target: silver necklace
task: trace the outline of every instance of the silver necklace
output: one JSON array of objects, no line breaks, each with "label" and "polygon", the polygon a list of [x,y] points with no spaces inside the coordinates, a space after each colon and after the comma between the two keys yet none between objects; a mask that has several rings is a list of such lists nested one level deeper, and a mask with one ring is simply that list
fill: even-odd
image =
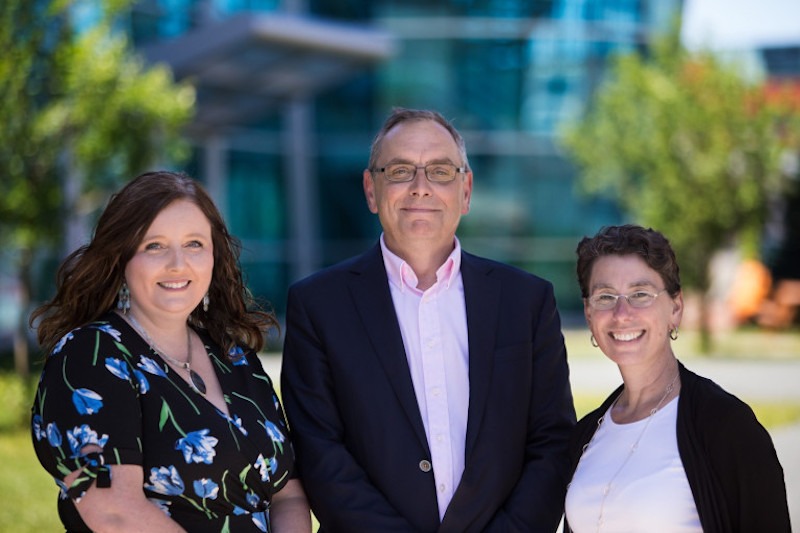
[{"label": "silver necklace", "polygon": [[126,316],[134,327],[145,339],[149,345],[151,350],[163,358],[175,365],[188,371],[191,383],[194,390],[204,395],[207,389],[204,381],[200,375],[191,369],[192,353],[191,331],[187,324],[187,359],[184,363],[168,355],[162,350],[156,344],[141,324],[140,325],[133,315],[129,312]]},{"label": "silver necklace", "polygon": [[[655,414],[661,407],[663,403],[668,396],[674,389],[675,384],[679,376],[677,372],[675,376],[666,388],[664,393],[658,403],[649,413],[643,428],[635,441],[631,446],[626,457],[604,488],[597,523],[597,533],[601,530],[604,520],[604,510],[607,497],[611,490],[613,483],[636,451],[640,442],[651,422]],[[610,416],[611,411],[618,401],[619,397],[617,397],[609,408],[607,412],[598,422],[598,427],[602,424],[606,416]],[[591,443],[595,435],[584,448],[584,453]]]}]

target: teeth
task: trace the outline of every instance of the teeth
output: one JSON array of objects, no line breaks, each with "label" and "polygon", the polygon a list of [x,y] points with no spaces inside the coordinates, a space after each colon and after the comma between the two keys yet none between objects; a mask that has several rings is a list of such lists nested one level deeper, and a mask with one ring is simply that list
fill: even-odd
[{"label": "teeth", "polygon": [[637,339],[643,334],[643,330],[638,332],[624,333],[616,333],[612,334],[613,338],[619,341],[631,341]]},{"label": "teeth", "polygon": [[165,282],[161,283],[161,285],[167,288],[172,289],[177,289],[182,288],[188,285],[188,281],[184,281],[186,282]]}]

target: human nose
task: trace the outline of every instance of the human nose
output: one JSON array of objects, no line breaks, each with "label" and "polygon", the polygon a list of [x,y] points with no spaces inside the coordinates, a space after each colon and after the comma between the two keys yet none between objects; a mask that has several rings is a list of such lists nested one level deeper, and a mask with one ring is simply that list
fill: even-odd
[{"label": "human nose", "polygon": [[628,299],[627,295],[619,294],[613,308],[614,314],[627,314],[633,309]]},{"label": "human nose", "polygon": [[185,264],[185,257],[184,252],[181,248],[177,248],[171,250],[169,255],[168,268],[174,270],[182,268]]},{"label": "human nose", "polygon": [[[414,176],[410,183],[411,183],[411,194],[417,194],[430,195],[431,185],[426,174],[425,167],[417,166],[414,172]],[[420,172],[422,174],[421,179],[419,176]]]}]

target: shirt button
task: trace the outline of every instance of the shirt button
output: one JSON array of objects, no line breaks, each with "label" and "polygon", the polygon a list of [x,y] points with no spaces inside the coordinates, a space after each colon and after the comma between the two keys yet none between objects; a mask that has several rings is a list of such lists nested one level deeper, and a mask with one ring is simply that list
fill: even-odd
[{"label": "shirt button", "polygon": [[422,472],[428,472],[431,470],[432,466],[429,460],[421,460],[419,463],[419,467]]},{"label": "shirt button", "polygon": [[440,484],[438,488],[440,492],[444,492],[446,490],[446,486],[444,484]]}]

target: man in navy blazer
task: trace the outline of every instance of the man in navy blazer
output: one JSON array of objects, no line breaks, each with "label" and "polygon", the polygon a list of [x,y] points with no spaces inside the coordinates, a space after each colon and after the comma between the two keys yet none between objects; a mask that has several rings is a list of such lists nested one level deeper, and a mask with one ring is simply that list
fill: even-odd
[{"label": "man in navy blazer", "polygon": [[568,475],[567,440],[575,421],[564,343],[551,283],[521,270],[464,252],[455,234],[461,216],[469,211],[473,180],[461,134],[437,112],[396,108],[374,139],[368,168],[362,177],[369,210],[379,216],[383,230],[379,243],[364,254],[317,273],[293,285],[289,290],[281,388],[297,457],[297,468],[322,532],[554,532],[560,520]]}]

